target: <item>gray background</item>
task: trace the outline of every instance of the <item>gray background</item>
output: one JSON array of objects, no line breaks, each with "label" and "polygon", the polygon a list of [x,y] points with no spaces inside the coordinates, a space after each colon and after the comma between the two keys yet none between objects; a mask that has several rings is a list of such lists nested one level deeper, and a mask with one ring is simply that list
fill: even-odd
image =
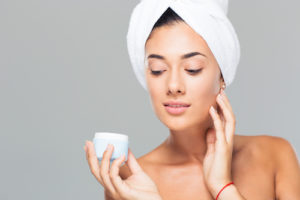
[{"label": "gray background", "polygon": [[[1,93],[0,104],[0,155],[1,159],[0,172],[0,199],[50,199],[104,199],[102,187],[90,173],[83,148],[86,139],[91,140],[95,131],[109,131],[129,134],[130,146],[135,156],[139,157],[153,149],[167,137],[168,129],[156,118],[146,93],[135,78],[128,56],[126,44],[126,36],[130,15],[138,0],[123,1],[99,0],[54,0],[48,1],[26,0],[0,0],[0,89]],[[230,2],[228,15],[235,28],[241,43],[241,59],[234,82],[226,89],[237,119],[237,134],[246,135],[257,135],[264,134],[282,137],[290,141],[299,156],[300,151],[299,132],[299,72],[300,21],[299,1],[293,0],[278,1],[266,0],[240,1],[234,0]]]}]

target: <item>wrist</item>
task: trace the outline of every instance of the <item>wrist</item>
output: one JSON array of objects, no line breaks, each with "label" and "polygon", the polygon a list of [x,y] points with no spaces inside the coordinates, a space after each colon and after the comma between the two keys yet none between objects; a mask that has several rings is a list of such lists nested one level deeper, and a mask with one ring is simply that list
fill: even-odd
[{"label": "wrist", "polygon": [[233,181],[228,181],[222,184],[218,184],[218,186],[212,187],[210,191],[211,191],[211,193],[214,198],[214,200],[219,200],[223,199],[223,198],[228,196],[228,192],[230,195],[231,193],[236,191],[234,191],[236,188],[233,182]]},{"label": "wrist", "polygon": [[237,189],[234,184],[231,184],[225,187],[221,190],[220,188],[219,192],[218,190],[214,197],[214,200],[227,200],[232,198],[234,193],[235,195],[238,192]]},{"label": "wrist", "polygon": [[229,200],[233,199],[238,200],[247,200],[243,196],[238,190],[236,186],[233,184],[225,184],[227,185],[226,187],[222,187],[213,197],[214,197],[214,200]]}]

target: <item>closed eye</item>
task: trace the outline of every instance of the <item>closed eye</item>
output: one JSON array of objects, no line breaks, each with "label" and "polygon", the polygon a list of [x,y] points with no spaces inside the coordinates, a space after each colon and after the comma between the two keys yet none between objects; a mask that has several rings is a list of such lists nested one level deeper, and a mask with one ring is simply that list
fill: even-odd
[{"label": "closed eye", "polygon": [[[162,70],[156,71],[151,70],[151,73],[154,75],[158,76],[159,75],[164,71],[166,70]],[[202,68],[195,70],[185,70],[192,74],[196,74],[202,70]]]},{"label": "closed eye", "polygon": [[160,75],[162,72],[162,70],[158,71],[155,71],[151,70],[151,73],[154,75]]},{"label": "closed eye", "polygon": [[195,74],[201,71],[202,69],[201,67],[200,69],[194,70],[185,70],[193,74]]}]

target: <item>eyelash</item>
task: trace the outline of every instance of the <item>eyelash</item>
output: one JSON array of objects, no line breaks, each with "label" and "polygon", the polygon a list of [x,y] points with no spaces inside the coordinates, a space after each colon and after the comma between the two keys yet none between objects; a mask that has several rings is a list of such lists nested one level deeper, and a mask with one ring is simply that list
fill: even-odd
[{"label": "eyelash", "polygon": [[[193,70],[185,70],[192,74],[194,74],[192,75],[196,74],[202,70],[202,67],[201,69]],[[151,70],[151,73],[156,76],[160,75],[164,70],[156,71]]]}]

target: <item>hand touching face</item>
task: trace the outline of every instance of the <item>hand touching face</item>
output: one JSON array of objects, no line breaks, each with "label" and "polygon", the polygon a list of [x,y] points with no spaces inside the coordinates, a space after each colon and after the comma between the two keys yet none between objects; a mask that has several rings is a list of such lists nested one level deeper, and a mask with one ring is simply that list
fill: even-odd
[{"label": "hand touching face", "polygon": [[212,106],[209,112],[212,118],[214,123],[214,127],[208,130],[207,135],[207,151],[203,163],[203,169],[205,181],[213,196],[216,197],[218,191],[224,186],[228,183],[232,181],[231,172],[231,168],[233,145],[233,140],[235,132],[235,128],[236,122],[235,117],[228,99],[224,91],[222,89],[221,92],[217,97],[217,102],[220,107],[220,113]]}]

